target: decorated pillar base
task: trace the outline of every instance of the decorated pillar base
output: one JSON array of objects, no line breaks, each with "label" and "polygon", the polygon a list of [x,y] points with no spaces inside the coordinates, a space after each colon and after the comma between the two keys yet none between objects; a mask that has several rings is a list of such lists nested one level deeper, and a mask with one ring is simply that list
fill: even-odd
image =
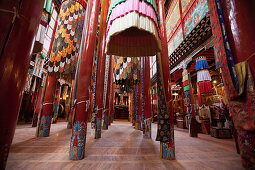
[{"label": "decorated pillar base", "polygon": [[109,122],[109,117],[105,115],[104,117],[103,128],[105,130],[109,129],[108,128]]},{"label": "decorated pillar base", "polygon": [[38,136],[41,137],[48,137],[50,132],[51,121],[51,117],[49,116],[42,116],[41,119],[39,127],[39,131]]},{"label": "decorated pillar base", "polygon": [[97,139],[101,138],[101,134],[102,124],[102,119],[96,118],[95,132],[95,139]]},{"label": "decorated pillar base", "polygon": [[175,148],[174,146],[170,146],[170,144],[166,143],[160,142],[160,156],[162,159],[171,160],[175,160]]},{"label": "decorated pillar base", "polygon": [[189,125],[189,131],[190,137],[198,137],[198,123],[195,118],[191,118],[191,123]]},{"label": "decorated pillar base", "polygon": [[80,160],[84,158],[85,152],[86,135],[87,131],[87,123],[83,122],[76,122],[72,130],[72,134],[70,146],[69,159],[72,160]]},{"label": "decorated pillar base", "polygon": [[145,121],[144,125],[145,123],[145,128],[143,136],[143,138],[147,138],[150,139],[151,137],[151,119],[147,119],[143,120]]}]

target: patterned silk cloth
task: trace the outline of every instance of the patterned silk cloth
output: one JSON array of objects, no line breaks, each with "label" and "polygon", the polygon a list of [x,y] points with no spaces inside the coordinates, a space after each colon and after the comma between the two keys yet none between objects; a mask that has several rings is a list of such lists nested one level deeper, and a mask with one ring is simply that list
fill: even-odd
[{"label": "patterned silk cloth", "polygon": [[62,74],[62,73],[67,74],[74,72],[78,58],[80,46],[85,15],[85,8],[78,2],[73,0],[69,0],[63,2],[61,6],[60,13],[58,19],[58,24],[53,46],[51,53],[51,56],[48,68],[49,73]]},{"label": "patterned silk cloth", "polygon": [[124,57],[114,56],[114,61],[115,71],[114,73],[115,77],[115,81],[116,85],[123,85],[132,86],[138,83],[138,75],[140,72],[138,65],[140,64],[140,62],[138,58]]},{"label": "patterned silk cloth", "polygon": [[232,117],[235,127],[237,131],[238,141],[238,145],[240,149],[240,153],[242,158],[244,167],[247,169],[255,169],[255,89],[253,76],[248,65],[247,61],[235,64],[233,58],[231,54],[229,43],[227,38],[227,34],[224,28],[225,26],[223,18],[219,0],[208,0],[208,4],[210,12],[210,16],[213,34],[215,39],[214,49],[219,61],[222,72],[222,76],[226,93],[229,101],[230,113]]}]

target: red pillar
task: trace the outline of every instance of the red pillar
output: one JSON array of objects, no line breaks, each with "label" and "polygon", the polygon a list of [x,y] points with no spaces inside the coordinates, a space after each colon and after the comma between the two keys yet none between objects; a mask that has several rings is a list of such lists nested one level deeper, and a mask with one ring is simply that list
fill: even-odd
[{"label": "red pillar", "polygon": [[140,75],[139,89],[138,91],[139,95],[138,93],[138,108],[139,122],[138,129],[143,130],[142,125],[142,120],[143,122],[142,117],[142,75],[143,77],[141,64],[142,60],[142,57],[140,57],[140,65],[139,63],[140,71],[139,73]]},{"label": "red pillar", "polygon": [[36,127],[38,122],[38,117],[40,113],[41,109],[41,106],[44,94],[45,88],[44,89],[44,84],[45,82],[43,81],[47,79],[47,75],[45,75],[47,74],[43,75],[43,80],[42,78],[41,84],[39,88],[39,92],[38,97],[35,108],[33,117],[32,126],[32,127]]},{"label": "red pillar", "polygon": [[149,59],[151,58],[147,57],[144,57],[144,62],[145,60],[144,65],[144,100],[145,104],[144,109],[144,115],[145,119],[150,119],[151,117],[151,103],[150,86],[150,64]]},{"label": "red pillar", "polygon": [[101,138],[101,124],[102,120],[103,104],[104,87],[105,69],[105,62],[106,56],[105,52],[106,40],[106,23],[109,5],[109,0],[103,0],[103,5],[101,15],[100,29],[101,37],[99,33],[99,43],[98,47],[99,51],[98,62],[97,68],[96,85],[95,105],[95,106],[97,109],[96,125],[95,134],[95,138]]},{"label": "red pillar", "polygon": [[14,11],[13,6],[17,9],[20,17],[15,17],[13,13],[9,12],[1,12],[0,19],[1,30],[0,33],[0,48],[1,52],[0,59],[0,106],[1,104],[0,118],[0,170],[5,168],[10,146],[12,141],[15,130],[17,119],[18,114],[20,107],[21,102],[23,95],[23,91],[28,70],[31,56],[33,40],[36,34],[37,28],[40,22],[41,18],[41,14],[43,9],[44,1],[42,0],[36,0],[32,1],[28,0],[23,0],[19,8],[18,6],[20,1],[16,0],[10,1],[0,1],[0,8],[10,11]]},{"label": "red pillar", "polygon": [[[164,4],[164,0],[159,0],[158,7],[159,19],[160,25],[161,45],[162,49],[160,58],[159,59],[162,68],[163,76],[162,74],[166,102],[167,106],[168,116],[169,114],[169,120],[168,120],[171,127],[171,131],[169,135],[170,135],[172,140],[171,140],[169,144],[167,144],[167,147],[164,147],[165,143],[164,145],[161,141],[161,148],[163,152],[164,148],[167,148],[168,155],[171,155],[166,159],[175,159],[175,154],[174,135],[174,130],[173,113],[171,89],[170,71],[169,64],[168,52],[167,39],[166,28],[165,19]],[[163,155],[165,154],[160,154]]]},{"label": "red pillar", "polygon": [[111,116],[110,121],[112,123],[113,123],[114,117],[115,107],[114,109],[114,104],[115,90],[115,85],[116,84],[112,83],[112,90],[111,95],[112,93],[112,98],[110,102],[111,102],[111,113],[110,113],[111,115],[110,118]]},{"label": "red pillar", "polygon": [[255,30],[255,13],[254,8],[255,10],[255,5],[254,0],[248,0],[244,1],[236,0],[221,0],[221,3],[224,20],[227,33],[229,40],[230,47],[234,58],[235,64],[247,60],[254,77],[255,77]]},{"label": "red pillar", "polygon": [[106,101],[106,107],[105,105],[106,110],[105,119],[105,123],[104,128],[107,129],[108,129],[110,112],[110,105],[111,95],[112,83],[113,83],[112,79],[113,75],[112,60],[112,56],[109,56],[109,66],[108,77],[107,86]]},{"label": "red pillar", "polygon": [[46,88],[45,97],[43,104],[42,112],[40,120],[39,129],[38,137],[48,137],[49,135],[50,130],[51,122],[53,111],[53,105],[56,89],[57,84],[57,80],[55,77],[49,76],[48,79]]},{"label": "red pillar", "polygon": [[109,120],[108,118],[109,122],[109,125],[111,125],[112,121],[112,110],[114,106],[113,103],[114,93],[113,89],[114,85],[113,73],[114,67],[114,59],[112,55],[111,58],[110,58],[112,62],[112,71],[111,69],[112,74],[111,75],[110,92],[109,96],[110,94],[109,103],[109,114],[108,112]]},{"label": "red pillar", "polygon": [[[190,137],[197,137],[198,132],[197,127],[197,122],[195,118],[195,104],[194,91],[191,80],[191,76],[190,78],[189,84],[190,90],[190,98],[191,110],[192,108],[191,113],[191,119],[190,123],[189,130]],[[188,74],[190,74],[189,72]]]},{"label": "red pillar", "polygon": [[72,135],[71,139],[69,159],[75,160],[79,160],[84,158],[85,144],[86,140],[86,136],[87,122],[89,111],[88,104],[90,92],[89,94],[89,88],[91,84],[91,77],[92,71],[93,59],[95,44],[98,19],[99,4],[99,0],[91,0],[89,5],[88,22],[86,26],[86,35],[83,52],[81,60],[81,65],[78,82],[77,88],[77,92],[76,96],[77,100],[76,108],[75,121],[72,131]]},{"label": "red pillar", "polygon": [[151,92],[150,85],[150,58],[148,57],[144,57],[144,84],[143,82],[144,88],[144,109],[145,127],[144,138],[151,138],[151,116],[152,118],[151,111],[151,97],[150,90]]}]

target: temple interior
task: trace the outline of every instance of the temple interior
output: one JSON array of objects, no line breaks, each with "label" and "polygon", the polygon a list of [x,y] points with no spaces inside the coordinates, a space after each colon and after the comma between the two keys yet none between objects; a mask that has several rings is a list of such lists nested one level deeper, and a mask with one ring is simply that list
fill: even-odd
[{"label": "temple interior", "polygon": [[32,0],[13,0],[11,1],[0,1],[0,124],[0,169],[136,169],[181,169],[250,170],[255,169],[255,88],[254,84],[255,66],[255,0],[242,1],[238,0]]}]

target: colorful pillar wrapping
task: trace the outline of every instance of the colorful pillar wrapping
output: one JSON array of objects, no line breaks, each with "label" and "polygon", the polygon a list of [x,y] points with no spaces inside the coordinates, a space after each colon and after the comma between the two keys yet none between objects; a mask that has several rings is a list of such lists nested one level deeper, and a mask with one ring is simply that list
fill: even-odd
[{"label": "colorful pillar wrapping", "polygon": [[183,87],[185,95],[187,107],[188,120],[189,130],[190,137],[197,137],[197,123],[195,117],[195,108],[194,103],[195,105],[194,94],[191,79],[190,75],[187,70],[188,69],[184,69],[182,74],[183,76],[182,80],[183,84]]},{"label": "colorful pillar wrapping", "polygon": [[[86,6],[86,0],[65,0],[61,5],[60,12],[58,18],[58,22],[57,29],[55,34],[54,41],[51,52],[51,56],[48,67],[48,71],[51,76],[61,77],[60,75],[68,76],[73,75],[70,73],[74,73],[77,64],[81,41],[84,22]],[[47,89],[46,94],[47,96]]]},{"label": "colorful pillar wrapping", "polygon": [[109,0],[103,0],[102,3],[101,16],[100,27],[99,36],[98,51],[99,49],[98,55],[99,53],[98,60],[97,70],[96,83],[96,87],[95,106],[97,115],[96,120],[95,138],[101,138],[102,115],[104,109],[103,106],[104,85],[105,71],[105,67],[106,55],[104,51],[105,51],[106,41],[106,23],[108,10],[109,4]]},{"label": "colorful pillar wrapping", "polygon": [[58,112],[59,108],[59,104],[61,91],[61,87],[60,83],[58,83],[56,91],[54,100],[53,105],[53,114],[52,123],[57,123]]},{"label": "colorful pillar wrapping", "polygon": [[182,80],[183,84],[183,88],[186,100],[187,108],[188,122],[190,125],[191,114],[192,112],[191,111],[192,107],[190,101],[190,89],[189,85],[191,82],[190,76],[187,70],[185,70],[187,69],[183,70],[182,76],[183,76]]},{"label": "colorful pillar wrapping", "polygon": [[103,107],[102,120],[102,128],[104,129],[108,129],[108,122],[107,118],[108,120],[106,113],[107,108],[106,107],[106,98],[108,86],[108,82],[109,68],[109,56],[106,56],[105,66],[105,70],[104,85],[103,103]]},{"label": "colorful pillar wrapping", "polygon": [[112,84],[112,100],[110,101],[111,103],[111,117],[110,122],[113,123],[114,117],[114,110],[115,112],[113,99],[114,96],[115,86],[116,85]]},{"label": "colorful pillar wrapping", "polygon": [[143,72],[141,68],[142,59],[141,61],[142,56],[141,58],[140,56],[140,62],[139,69],[140,67],[139,78],[139,90],[138,103],[138,107],[139,123],[139,129],[143,131],[142,124],[143,124],[142,121],[143,123],[142,114],[142,103],[143,105],[142,100],[143,96],[142,92],[143,88],[143,76],[142,72]]},{"label": "colorful pillar wrapping", "polygon": [[51,121],[53,112],[53,106],[54,98],[56,90],[57,85],[57,81],[55,77],[49,76],[48,79],[45,95],[42,112],[40,120],[38,136],[41,137],[48,137],[50,132]]},{"label": "colorful pillar wrapping", "polygon": [[40,114],[42,105],[43,95],[44,97],[45,88],[47,77],[47,76],[45,73],[41,82],[41,84],[39,90],[38,98],[36,104],[33,117],[32,127],[36,127],[38,122],[38,117]]},{"label": "colorful pillar wrapping", "polygon": [[91,84],[92,67],[93,63],[93,58],[96,36],[96,30],[98,22],[98,14],[99,0],[93,0],[89,1],[88,21],[85,29],[90,31],[86,31],[84,44],[82,56],[81,61],[81,65],[78,82],[77,88],[77,92],[76,96],[77,98],[77,102],[75,118],[74,125],[72,130],[72,134],[70,146],[69,159],[75,160],[79,160],[84,158],[85,146],[86,138],[87,122],[89,110],[89,102],[88,104],[90,94],[89,93],[89,88]]},{"label": "colorful pillar wrapping", "polygon": [[[18,3],[21,1],[15,0],[11,1],[1,1],[0,3],[1,9],[4,9],[8,11],[13,11],[14,6],[20,15],[21,13],[20,17],[14,17],[13,13],[9,12],[1,12],[0,19],[1,30],[0,35],[1,38],[0,43],[1,56],[0,59],[0,73],[1,77],[0,82],[0,87],[1,91],[0,96],[1,109],[0,120],[0,137],[1,135],[0,144],[0,169],[5,169],[7,159],[9,151],[12,141],[17,121],[18,114],[20,107],[27,74],[28,73],[29,63],[31,56],[31,50],[34,38],[35,38],[37,28],[40,22],[42,10],[44,5],[42,0],[36,0],[32,1],[28,0],[23,0],[21,4]],[[36,10],[30,10],[32,9],[38,9]]]},{"label": "colorful pillar wrapping", "polygon": [[65,0],[61,5],[60,12],[58,18],[58,24],[51,53],[51,57],[49,63],[48,69],[49,73],[58,76],[61,74],[65,74],[66,75],[75,71],[76,66],[78,59],[82,35],[84,21],[86,8],[86,0]]},{"label": "colorful pillar wrapping", "polygon": [[[134,94],[134,108],[135,122],[135,129],[138,130],[139,130],[139,119],[138,106],[139,92],[139,85],[137,84],[135,85]],[[137,76],[138,73],[138,69],[137,69],[134,71]]]},{"label": "colorful pillar wrapping", "polygon": [[113,79],[113,68],[112,64],[113,64],[112,60],[112,56],[109,56],[109,67],[107,85],[106,101],[106,105],[105,107],[106,111],[105,116],[105,123],[104,128],[107,129],[108,129],[109,121],[110,123],[109,119],[111,107],[111,103],[110,105],[112,99],[111,98],[111,94]]},{"label": "colorful pillar wrapping", "polygon": [[[175,155],[174,134],[173,110],[172,103],[171,86],[169,62],[168,54],[167,39],[165,20],[164,6],[164,2],[163,0],[159,0],[158,3],[159,18],[160,26],[160,30],[161,44],[162,50],[160,54],[158,55],[157,66],[159,70],[158,71],[158,83],[159,98],[160,102],[159,103],[160,111],[158,115],[158,125],[157,140],[165,144],[161,144],[161,151],[162,151],[160,156],[164,159],[175,159]],[[163,149],[163,145],[167,145],[167,149]],[[169,154],[164,154],[162,153],[166,152]]]},{"label": "colorful pillar wrapping", "polygon": [[71,94],[71,89],[69,86],[68,89],[67,96],[65,102],[65,107],[66,119],[68,120],[70,110],[70,106],[71,102],[70,104],[71,100],[71,96],[70,98]]},{"label": "colorful pillar wrapping", "polygon": [[[253,16],[254,3],[252,0],[246,1],[229,0],[229,1],[208,0],[208,5],[210,12],[210,17],[212,25],[212,31],[215,38],[214,51],[215,49],[216,56],[219,60],[225,91],[228,97],[229,103],[230,113],[233,119],[234,125],[237,130],[238,138],[238,144],[240,148],[240,154],[242,158],[243,166],[247,169],[255,169],[255,150],[254,152],[255,144],[255,137],[254,133],[255,129],[255,109],[254,100],[255,96],[254,79],[254,60],[254,27],[254,14]],[[228,37],[229,35],[232,41],[228,41]],[[233,55],[232,56],[231,50],[233,50]],[[221,4],[224,7],[221,9]],[[223,9],[223,15],[221,14]],[[237,61],[236,65],[234,61]],[[250,64],[251,68],[248,68]]]},{"label": "colorful pillar wrapping", "polygon": [[143,137],[146,138],[151,138],[151,105],[151,97],[150,90],[151,92],[150,83],[150,66],[149,57],[145,57],[144,60],[144,93],[144,111],[145,131]]}]

